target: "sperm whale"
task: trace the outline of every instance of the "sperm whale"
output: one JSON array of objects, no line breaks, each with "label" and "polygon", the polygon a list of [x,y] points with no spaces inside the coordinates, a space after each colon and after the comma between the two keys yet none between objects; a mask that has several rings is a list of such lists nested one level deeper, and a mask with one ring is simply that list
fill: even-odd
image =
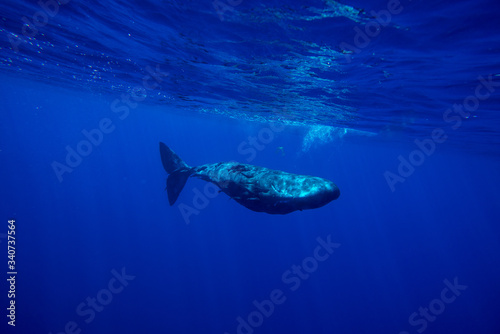
[{"label": "sperm whale", "polygon": [[299,210],[313,209],[321,207],[336,199],[340,196],[340,190],[333,182],[319,177],[303,175],[299,175],[252,165],[233,162],[222,162],[192,167],[188,165],[173,151],[165,143],[160,142],[160,152],[162,164],[168,175],[166,188],[170,205],[175,203],[189,177],[196,177],[216,185],[226,194],[240,204],[251,210],[258,212],[265,212],[271,214],[287,214]]}]

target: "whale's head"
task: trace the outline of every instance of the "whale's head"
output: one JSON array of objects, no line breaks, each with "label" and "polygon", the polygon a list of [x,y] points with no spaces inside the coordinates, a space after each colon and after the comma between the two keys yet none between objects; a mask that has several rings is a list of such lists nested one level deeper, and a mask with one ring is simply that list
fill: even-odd
[{"label": "whale's head", "polygon": [[301,210],[313,209],[321,207],[336,199],[340,196],[340,189],[332,182],[322,178],[310,176],[288,174],[289,178],[284,178],[286,186],[282,187],[282,191],[280,192],[281,197],[274,206],[273,213],[278,213],[282,214],[292,212],[298,210],[303,211]]},{"label": "whale's head", "polygon": [[303,190],[303,194],[297,204],[297,209],[300,210],[309,209],[313,209],[321,207],[336,199],[340,196],[340,191],[338,187],[332,182],[328,180],[317,177],[310,177],[307,188]]},{"label": "whale's head", "polygon": [[333,200],[336,200],[340,195],[340,191],[338,187],[332,182],[328,180],[323,179],[324,183],[322,188],[321,186],[318,192],[318,197],[319,195],[320,199],[326,201],[325,205],[326,204]]}]

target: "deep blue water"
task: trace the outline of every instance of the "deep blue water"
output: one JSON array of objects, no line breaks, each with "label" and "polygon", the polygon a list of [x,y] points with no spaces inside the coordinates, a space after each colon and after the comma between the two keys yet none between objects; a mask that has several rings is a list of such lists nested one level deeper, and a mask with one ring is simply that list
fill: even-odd
[{"label": "deep blue water", "polygon": [[[500,26],[496,1],[321,1],[301,2],[232,0],[208,1],[78,1],[40,2],[7,0],[1,3],[0,38],[0,153],[1,179],[0,226],[1,274],[0,309],[1,333],[329,333],[500,333],[500,193],[500,120]],[[190,178],[175,205],[169,207],[157,142],[164,142],[191,166],[231,160],[299,174],[319,176],[334,181],[341,190],[340,198],[321,208],[281,215],[252,212],[198,179]],[[7,235],[10,218],[15,220],[15,297],[9,297]],[[15,327],[7,324],[10,301],[15,300]]]}]

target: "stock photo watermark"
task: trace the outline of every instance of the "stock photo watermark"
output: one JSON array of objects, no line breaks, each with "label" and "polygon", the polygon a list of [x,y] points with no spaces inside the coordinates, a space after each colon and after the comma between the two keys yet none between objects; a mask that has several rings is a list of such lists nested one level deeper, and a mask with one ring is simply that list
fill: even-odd
[{"label": "stock photo watermark", "polygon": [[242,0],[215,0],[211,3],[221,21],[224,21],[225,19],[224,17],[226,12],[229,12],[234,13],[235,11],[235,7],[239,5],[244,1]]},{"label": "stock photo watermark", "polygon": [[[248,136],[247,140],[242,141],[238,146],[237,150],[240,155],[246,156],[246,161],[250,162],[254,160],[259,152],[264,150],[275,138],[275,134],[281,132],[285,129],[285,124],[272,123],[267,127],[261,128],[256,136]],[[192,189],[194,195],[190,204],[180,203],[176,206],[180,212],[185,223],[189,225],[192,215],[197,215],[210,204],[210,200],[215,198],[222,192],[218,186],[212,183],[208,183],[203,187],[203,191],[196,187]]]},{"label": "stock photo watermark", "polygon": [[16,317],[16,282],[17,276],[16,253],[16,230],[16,219],[9,219],[7,222],[7,227],[8,231],[7,238],[7,266],[8,270],[7,273],[8,291],[7,296],[9,301],[7,311],[8,325],[15,327]]},{"label": "stock photo watermark", "polygon": [[[255,330],[263,325],[265,320],[269,318],[275,311],[276,307],[283,304],[287,300],[286,291],[293,292],[300,288],[302,282],[310,278],[313,273],[318,269],[320,263],[327,260],[341,244],[331,242],[331,235],[328,235],[325,240],[319,236],[316,240],[318,244],[314,249],[312,256],[305,257],[302,261],[300,265],[293,264],[289,269],[285,270],[281,276],[281,282],[289,289],[280,288],[276,288],[270,291],[269,298],[261,301],[255,300],[251,303],[254,310],[250,312],[244,317],[240,316],[236,317],[236,334],[252,334]],[[229,334],[228,331],[223,334]]]},{"label": "stock photo watermark", "polygon": [[338,45],[341,51],[345,56],[348,63],[352,62],[352,54],[354,53],[358,54],[371,43],[372,39],[377,37],[380,33],[383,27],[386,27],[392,20],[392,16],[399,14],[403,11],[404,8],[399,0],[388,0],[386,9],[380,10],[378,12],[373,10],[369,13],[375,18],[364,25],[364,31],[358,26],[353,28],[355,35],[353,39],[353,45],[343,42]]},{"label": "stock photo watermark", "polygon": [[263,151],[266,147],[266,145],[270,144],[275,138],[275,134],[281,132],[285,129],[285,124],[271,123],[269,127],[265,127],[260,130],[256,136],[249,136],[246,140],[241,142],[238,146],[238,153],[241,155],[249,155],[246,157],[246,161],[249,162],[253,161],[256,157],[259,151]]},{"label": "stock photo watermark", "polygon": [[210,200],[218,196],[221,191],[219,187],[215,184],[208,182],[203,188],[203,192],[196,187],[192,189],[194,195],[192,201],[191,206],[187,204],[183,203],[178,204],[177,206],[183,218],[184,222],[188,225],[190,222],[190,217],[193,215],[199,215],[202,210],[209,206]]},{"label": "stock photo watermark", "polygon": [[[83,139],[73,146],[67,145],[65,148],[66,152],[66,156],[63,163],[56,161],[51,162],[51,166],[59,182],[63,182],[63,175],[66,173],[71,173],[82,163],[84,158],[89,156],[95,148],[102,144],[106,134],[112,133],[116,128],[115,124],[111,118],[105,117],[98,122],[96,127],[90,130],[84,129],[81,132]],[[111,111],[122,121],[126,119],[130,113],[130,109],[134,109],[138,106],[137,102],[141,102],[145,100],[147,96],[147,91],[151,91],[158,88],[164,77],[168,76],[169,74],[161,71],[158,64],[155,70],[148,65],[145,71],[149,73],[143,77],[142,85],[135,86],[129,93],[123,94],[112,102],[110,106]]]},{"label": "stock photo watermark", "polygon": [[[121,293],[129,284],[129,282],[135,279],[135,276],[128,275],[125,271],[125,267],[123,267],[120,272],[114,269],[110,270],[113,277],[108,281],[107,287],[100,290],[94,295],[88,297],[76,306],[75,314],[82,318],[83,322],[88,325],[95,319],[97,314],[103,311],[113,300],[116,295]],[[63,330],[54,334],[76,334],[82,332],[82,324],[80,324],[76,321],[71,320],[66,323]],[[51,331],[49,334],[53,334]]]},{"label": "stock photo watermark", "polygon": [[[51,0],[45,1],[41,0],[36,3],[41,9],[37,11],[29,18],[26,16],[24,16],[20,19],[23,23],[21,29],[23,36],[27,38],[35,38],[39,33],[39,29],[45,26],[49,23],[50,18],[54,18],[59,12],[61,5],[66,5],[72,0]],[[19,52],[19,45],[26,41],[21,38],[17,35],[11,33],[7,35],[12,48],[15,52]]]},{"label": "stock photo watermark", "polygon": [[[428,328],[428,324],[434,322],[440,314],[441,315],[445,310],[447,305],[453,303],[462,292],[467,289],[467,285],[462,285],[458,283],[458,278],[455,277],[452,284],[447,278],[443,282],[445,286],[441,291],[439,298],[434,299],[429,302],[428,307],[419,307],[418,312],[413,312],[408,319],[409,324],[419,333],[423,333]],[[402,331],[398,334],[411,334],[407,331]]]},{"label": "stock photo watermark", "polygon": [[[415,139],[414,143],[417,148],[410,152],[407,157],[400,155],[398,157],[399,164],[397,168],[397,173],[388,170],[384,172],[384,177],[391,191],[394,192],[398,183],[402,183],[415,172],[416,168],[422,165],[436,150],[438,144],[442,144],[447,140],[448,136],[445,129],[440,127],[432,130],[431,134],[427,138],[421,139]],[[464,119],[468,119],[472,113],[478,110],[481,101],[487,100],[496,89],[494,88],[500,86],[500,82],[493,81],[493,74],[489,74],[487,79],[482,76],[477,77],[479,83],[475,88],[473,95],[469,95],[463,100],[461,104],[456,104],[444,111],[442,117],[444,122],[451,125],[451,129],[455,131],[461,127]]]}]

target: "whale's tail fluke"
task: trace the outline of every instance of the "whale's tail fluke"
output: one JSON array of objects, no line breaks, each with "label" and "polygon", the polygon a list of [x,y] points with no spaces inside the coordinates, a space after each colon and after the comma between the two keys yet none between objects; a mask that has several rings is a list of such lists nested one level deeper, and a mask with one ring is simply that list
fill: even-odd
[{"label": "whale's tail fluke", "polygon": [[169,175],[167,179],[167,186],[166,188],[170,205],[174,204],[183,188],[187,180],[194,172],[193,168],[188,165],[174,152],[166,145],[160,141],[160,150],[161,160],[164,168]]}]

